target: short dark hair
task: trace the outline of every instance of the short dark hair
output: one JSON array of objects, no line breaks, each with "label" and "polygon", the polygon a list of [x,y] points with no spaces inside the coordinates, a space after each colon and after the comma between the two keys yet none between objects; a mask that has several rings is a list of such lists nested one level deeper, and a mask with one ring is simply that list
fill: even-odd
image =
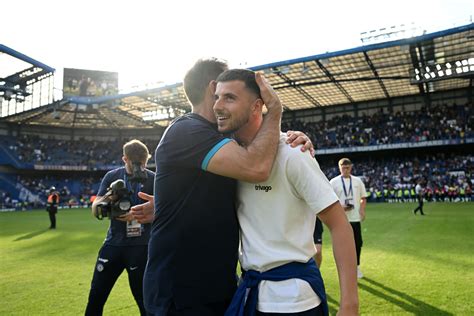
[{"label": "short dark hair", "polygon": [[222,72],[228,69],[227,63],[225,61],[214,58],[210,58],[208,59],[199,59],[194,65],[186,74],[183,81],[184,89],[187,97],[189,101],[193,106],[201,103],[204,99],[206,89],[211,81],[216,79]]},{"label": "short dark hair", "polygon": [[140,163],[145,162],[151,157],[149,153],[148,149],[146,145],[140,141],[136,139],[134,139],[130,141],[123,145],[123,155],[128,159],[133,162],[138,162]]},{"label": "short dark hair", "polygon": [[347,165],[352,165],[352,163],[350,159],[348,158],[343,158],[341,159],[340,159],[338,164],[340,165],[338,166]]},{"label": "short dark hair", "polygon": [[260,98],[260,89],[256,81],[255,72],[247,69],[231,69],[225,71],[218,76],[216,80],[218,82],[225,82],[232,81],[236,80],[243,81],[248,89],[253,92],[256,96]]}]

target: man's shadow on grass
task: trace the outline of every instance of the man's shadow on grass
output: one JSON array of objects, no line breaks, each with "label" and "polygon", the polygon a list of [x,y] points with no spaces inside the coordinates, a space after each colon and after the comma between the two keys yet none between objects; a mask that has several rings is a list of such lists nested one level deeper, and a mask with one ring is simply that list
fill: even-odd
[{"label": "man's shadow on grass", "polygon": [[[359,281],[358,285],[360,289],[364,290],[389,302],[393,304],[398,306],[408,312],[417,315],[442,315],[446,316],[455,314],[453,314],[426,303],[404,293],[394,289],[386,286],[376,281],[366,277],[365,277]],[[392,295],[387,295],[384,291],[389,293]]]},{"label": "man's shadow on grass", "polygon": [[14,240],[15,241],[19,241],[23,240],[30,239],[37,236],[42,234],[48,231],[50,229],[44,229],[40,230],[33,232],[27,234],[19,237]]}]

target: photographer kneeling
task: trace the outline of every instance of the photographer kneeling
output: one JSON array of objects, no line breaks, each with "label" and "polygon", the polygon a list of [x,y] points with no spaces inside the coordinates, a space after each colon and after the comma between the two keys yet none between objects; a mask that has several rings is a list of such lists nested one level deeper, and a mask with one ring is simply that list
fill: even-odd
[{"label": "photographer kneeling", "polygon": [[109,171],[102,180],[97,196],[92,205],[92,214],[100,220],[106,217],[110,220],[110,224],[105,241],[98,254],[85,314],[90,315],[102,315],[104,305],[116,281],[124,269],[127,270],[130,287],[134,297],[139,307],[141,315],[146,315],[143,300],[143,277],[147,259],[149,235],[150,237],[151,224],[141,224],[135,221],[129,213],[130,207],[145,202],[138,197],[137,193],[141,191],[149,194],[153,194],[154,172],[144,168],[150,156],[146,145],[137,140],[133,140],[123,145],[123,161],[126,166]]}]

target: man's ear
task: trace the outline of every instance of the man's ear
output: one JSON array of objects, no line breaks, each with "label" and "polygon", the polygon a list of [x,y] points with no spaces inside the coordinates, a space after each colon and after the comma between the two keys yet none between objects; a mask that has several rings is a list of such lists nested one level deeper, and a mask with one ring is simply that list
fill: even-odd
[{"label": "man's ear", "polygon": [[263,107],[264,103],[262,99],[261,98],[257,98],[254,103],[253,106],[252,110],[255,111],[261,112],[263,111]]},{"label": "man's ear", "polygon": [[209,83],[208,87],[210,90],[210,91],[212,94],[213,95],[215,94],[217,83],[215,80],[211,80]]},{"label": "man's ear", "polygon": [[122,160],[126,165],[128,161],[128,160],[126,156],[122,156]]}]

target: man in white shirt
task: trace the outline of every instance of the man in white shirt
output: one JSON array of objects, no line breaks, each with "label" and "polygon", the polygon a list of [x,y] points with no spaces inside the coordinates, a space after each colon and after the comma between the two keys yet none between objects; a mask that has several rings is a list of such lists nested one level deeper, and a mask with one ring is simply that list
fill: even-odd
[{"label": "man in white shirt", "polygon": [[416,197],[417,197],[418,204],[417,208],[414,209],[414,214],[416,215],[417,212],[420,211],[421,215],[425,215],[423,211],[423,189],[421,185],[422,183],[422,179],[419,179],[415,188]]},{"label": "man in white shirt", "polygon": [[359,177],[351,175],[352,169],[352,162],[347,158],[341,158],[338,163],[341,175],[338,176],[330,180],[332,186],[339,199],[339,200],[345,211],[353,230],[357,256],[357,277],[362,279],[363,275],[360,269],[360,260],[361,250],[363,243],[361,229],[361,222],[365,220],[366,197],[367,197],[365,185]]},{"label": "man in white shirt", "polygon": [[[241,249],[240,260],[244,273],[242,282],[226,315],[236,315],[244,310],[250,315],[284,314],[313,315],[327,315],[328,311],[322,278],[314,261],[315,249],[313,241],[313,234],[317,215],[331,232],[333,246],[340,282],[341,297],[339,315],[357,315],[358,305],[356,270],[356,257],[352,232],[338,199],[316,161],[307,153],[301,153],[299,149],[292,148],[286,144],[286,135],[282,133],[277,154],[268,180],[257,184],[240,181],[238,185],[237,212],[241,230]],[[258,86],[255,81],[255,73],[248,70],[234,69],[222,73],[217,79],[214,110],[217,120],[219,131],[223,133],[233,133],[242,146],[250,144],[259,130],[262,123],[262,108],[263,104]]]}]

